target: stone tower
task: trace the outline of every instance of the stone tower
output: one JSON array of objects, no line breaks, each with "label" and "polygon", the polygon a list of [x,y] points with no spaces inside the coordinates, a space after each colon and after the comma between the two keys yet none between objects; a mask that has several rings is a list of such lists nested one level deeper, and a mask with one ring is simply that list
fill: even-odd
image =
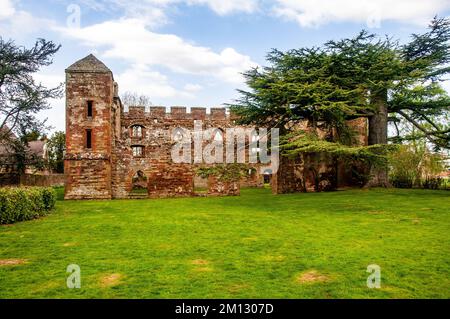
[{"label": "stone tower", "polygon": [[65,164],[66,180],[65,199],[108,199],[112,198],[111,185],[111,159],[114,136],[116,113],[115,99],[116,91],[112,72],[100,61],[94,55],[89,55],[66,69],[66,151]]}]

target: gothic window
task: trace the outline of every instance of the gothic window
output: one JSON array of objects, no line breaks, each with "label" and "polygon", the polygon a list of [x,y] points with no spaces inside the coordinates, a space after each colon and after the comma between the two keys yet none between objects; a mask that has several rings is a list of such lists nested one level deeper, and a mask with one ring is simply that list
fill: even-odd
[{"label": "gothic window", "polygon": [[144,147],[142,146],[132,146],[132,152],[134,157],[143,157],[144,155]]},{"label": "gothic window", "polygon": [[132,128],[132,137],[137,138],[141,138],[143,135],[143,127],[139,125],[134,125]]}]

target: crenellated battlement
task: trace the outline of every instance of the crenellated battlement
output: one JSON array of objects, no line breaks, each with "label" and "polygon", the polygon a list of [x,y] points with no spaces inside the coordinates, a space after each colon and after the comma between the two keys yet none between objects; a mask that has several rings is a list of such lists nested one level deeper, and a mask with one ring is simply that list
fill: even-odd
[{"label": "crenellated battlement", "polygon": [[232,116],[227,108],[214,108],[194,107],[190,108],[179,106],[173,106],[168,108],[161,106],[151,106],[149,109],[142,106],[130,106],[123,114],[125,118],[130,117],[143,117],[161,119],[176,119],[209,120],[229,120]]}]

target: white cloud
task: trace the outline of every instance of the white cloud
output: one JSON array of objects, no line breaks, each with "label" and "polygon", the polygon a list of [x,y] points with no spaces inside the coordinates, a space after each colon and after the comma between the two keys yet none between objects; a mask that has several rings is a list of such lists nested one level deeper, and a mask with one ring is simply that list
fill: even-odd
[{"label": "white cloud", "polygon": [[175,35],[155,33],[146,29],[145,22],[138,19],[122,19],[109,21],[83,28],[58,28],[65,35],[80,40],[86,45],[103,50],[102,56],[112,58],[120,58],[131,65],[162,66],[174,72],[188,74],[212,76],[220,80],[232,83],[242,83],[243,79],[240,73],[256,65],[248,56],[240,54],[232,48],[226,48],[220,52],[215,52],[209,48],[192,44]]},{"label": "white cloud", "polygon": [[442,12],[450,8],[450,0],[444,0],[369,0],[317,0],[313,1],[307,0],[276,0],[277,4],[273,8],[275,14],[286,19],[295,21],[303,27],[311,27],[323,25],[332,22],[342,22],[346,21],[367,23],[369,26],[376,25],[385,20],[417,24],[426,24],[433,16]]},{"label": "white cloud", "polygon": [[186,2],[191,5],[206,5],[212,9],[215,12],[220,15],[224,15],[237,12],[252,13],[256,11],[258,7],[258,0],[188,0],[184,2]]},{"label": "white cloud", "polygon": [[109,13],[118,12],[122,12],[122,18],[127,19],[138,19],[145,23],[146,26],[154,29],[165,25],[170,22],[168,13],[179,10],[180,5],[195,6],[206,6],[217,14],[221,16],[237,13],[254,13],[258,8],[258,0],[138,0],[79,0],[82,9],[87,8],[97,11],[101,11]]},{"label": "white cloud", "polygon": [[15,9],[14,4],[11,0],[0,0],[0,34],[4,36],[6,35],[9,37],[23,37],[30,33],[36,32],[45,28],[49,28],[55,23],[49,20],[35,17],[31,14],[25,11]]},{"label": "white cloud", "polygon": [[118,9],[120,11],[124,12],[123,17],[126,19],[138,19],[143,22],[144,22],[147,27],[155,28],[167,24],[169,20],[166,14],[167,9],[165,5],[161,6],[156,2],[161,2],[162,5],[166,0],[158,1],[151,0],[143,1],[112,0],[105,0],[105,7]]},{"label": "white cloud", "polygon": [[51,88],[58,87],[60,84],[65,82],[65,78],[64,74],[52,74],[41,71],[41,72],[37,73],[33,75],[34,80],[38,83],[42,83],[45,87]]},{"label": "white cloud", "polygon": [[167,77],[159,72],[153,71],[143,65],[133,65],[122,73],[119,74],[115,77],[119,84],[119,88],[120,92],[135,92],[149,96],[155,99],[173,98],[175,97],[192,98],[192,93],[186,91],[178,90],[169,84]]},{"label": "white cloud", "polygon": [[11,1],[12,0],[0,0],[0,20],[10,17],[15,13],[15,9]]},{"label": "white cloud", "polygon": [[201,86],[202,85],[189,83],[184,86],[184,90],[188,92],[197,92],[202,90],[204,88]]}]

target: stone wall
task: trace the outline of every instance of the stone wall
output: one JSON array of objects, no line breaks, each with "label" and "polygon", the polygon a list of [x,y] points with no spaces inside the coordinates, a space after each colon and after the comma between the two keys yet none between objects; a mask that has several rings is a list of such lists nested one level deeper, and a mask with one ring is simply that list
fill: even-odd
[{"label": "stone wall", "polygon": [[174,165],[165,165],[157,166],[150,175],[148,185],[149,197],[153,198],[170,197],[194,196],[194,182],[193,184],[194,173],[189,164],[176,164]]},{"label": "stone wall", "polygon": [[21,176],[20,177],[20,184],[26,186],[33,186],[54,187],[60,187],[65,185],[65,174],[51,174],[47,175],[29,174],[25,174]]},{"label": "stone wall", "polygon": [[[138,172],[143,172],[148,180],[148,194],[150,198],[165,197],[194,196],[195,179],[201,180],[197,175],[198,168],[204,165],[196,164],[177,164],[172,162],[172,149],[175,142],[172,135],[175,129],[180,128],[194,131],[194,121],[201,120],[203,130],[214,128],[220,129],[225,143],[226,139],[225,129],[235,127],[233,117],[226,113],[224,108],[211,109],[209,114],[205,108],[192,108],[189,113],[185,107],[172,107],[169,112],[163,107],[151,107],[148,111],[143,107],[130,107],[128,112],[123,112],[121,118],[121,130],[120,137],[115,143],[115,147],[112,156],[112,193],[114,198],[128,198],[133,188],[133,177]],[[242,183],[247,186],[262,186],[262,177],[258,172],[247,178],[243,179]],[[134,156],[132,152],[132,146],[143,146],[143,155],[139,157]],[[142,128],[142,137],[133,136],[133,128],[136,124]],[[207,187],[206,181],[202,181],[201,187]],[[193,162],[193,149],[191,149]]]},{"label": "stone wall", "polygon": [[208,179],[208,193],[207,191],[208,196],[236,196],[240,195],[240,183],[238,182],[226,181],[220,181],[216,178],[214,176],[210,176]]},{"label": "stone wall", "polygon": [[14,173],[0,173],[0,186],[16,186],[20,185],[27,186],[58,187],[65,185],[65,174],[50,174],[46,175],[38,174],[22,174],[22,175]]},{"label": "stone wall", "polygon": [[[347,163],[338,162],[325,154],[318,153],[314,154],[299,155],[295,159],[283,157],[280,160],[280,165],[277,173],[273,176],[271,184],[273,193],[279,194],[286,193],[302,192],[331,189],[342,187],[353,186],[351,169]],[[355,132],[356,138],[355,145],[367,145],[367,130],[368,124],[366,118],[361,118],[347,122]],[[306,123],[301,129],[308,130]]]},{"label": "stone wall", "polygon": [[[66,148],[65,171],[68,177],[65,192],[65,199],[111,199],[111,154],[112,134],[111,129],[113,102],[114,86],[113,75],[108,72],[76,72],[68,71],[66,75]],[[87,148],[87,130],[92,131],[92,148]],[[90,118],[87,113],[88,100],[92,102],[93,113]]]},{"label": "stone wall", "polygon": [[65,199],[111,199],[111,167],[109,159],[90,159],[82,158],[80,159],[71,159],[65,161],[65,172],[67,176],[65,191]]},{"label": "stone wall", "polygon": [[7,186],[15,185],[19,185],[20,183],[20,174],[8,172],[9,173],[3,172],[1,173],[0,174],[0,187]]}]

